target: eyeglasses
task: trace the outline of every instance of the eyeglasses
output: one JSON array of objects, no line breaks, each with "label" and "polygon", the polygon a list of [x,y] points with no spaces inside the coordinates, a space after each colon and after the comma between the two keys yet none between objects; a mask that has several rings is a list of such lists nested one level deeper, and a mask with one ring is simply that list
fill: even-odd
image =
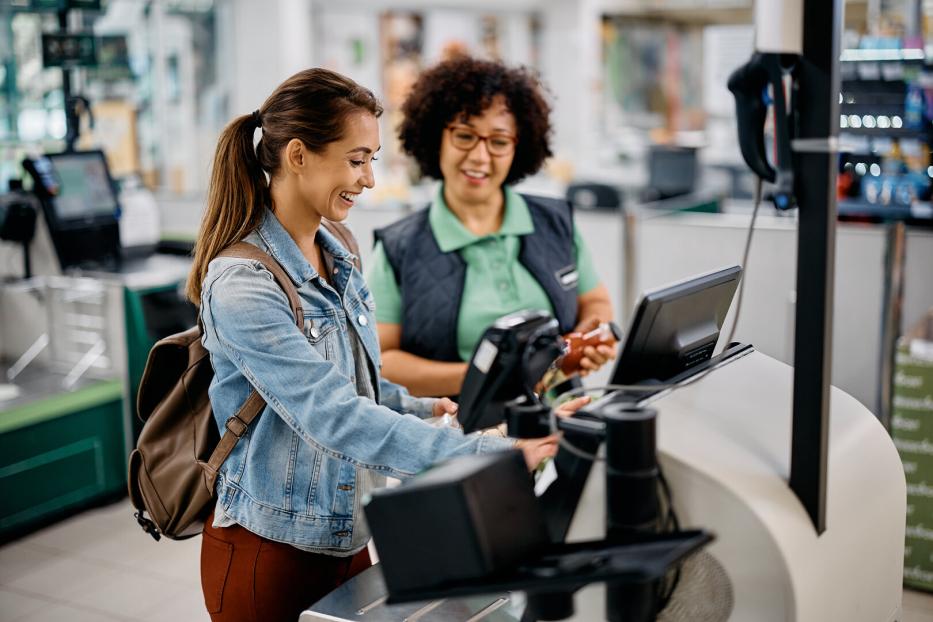
[{"label": "eyeglasses", "polygon": [[446,128],[450,133],[452,146],[460,150],[469,152],[481,141],[485,141],[489,154],[495,156],[504,156],[513,154],[517,140],[514,136],[504,133],[495,133],[485,136],[479,134],[469,127],[461,126],[450,126]]}]

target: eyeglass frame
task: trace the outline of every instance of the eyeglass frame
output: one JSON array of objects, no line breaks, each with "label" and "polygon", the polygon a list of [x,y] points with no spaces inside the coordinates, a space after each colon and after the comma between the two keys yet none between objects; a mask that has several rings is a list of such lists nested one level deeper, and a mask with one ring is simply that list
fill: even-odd
[{"label": "eyeglass frame", "polygon": [[[481,142],[485,143],[487,152],[491,155],[501,157],[514,154],[518,141],[517,137],[511,134],[504,132],[496,132],[486,135],[481,135],[472,128],[465,125],[460,125],[452,124],[445,127],[445,131],[452,132],[456,130],[462,131],[470,133],[476,138],[476,142],[469,148],[458,147],[451,138],[451,144],[454,148],[467,153],[473,150]],[[495,137],[508,139],[511,143],[512,147],[510,151],[505,153],[493,153],[490,147],[489,139]]]}]

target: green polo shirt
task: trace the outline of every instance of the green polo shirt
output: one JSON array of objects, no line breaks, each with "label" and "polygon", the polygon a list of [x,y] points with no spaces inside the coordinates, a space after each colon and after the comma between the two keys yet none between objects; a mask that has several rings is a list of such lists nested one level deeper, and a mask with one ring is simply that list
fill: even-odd
[{"label": "green polo shirt", "polygon": [[[521,310],[542,309],[553,314],[553,308],[545,291],[532,275],[518,260],[521,236],[533,233],[534,227],[528,207],[523,198],[511,188],[505,187],[505,210],[502,224],[498,232],[483,237],[471,233],[447,207],[443,197],[442,185],[429,209],[429,224],[442,252],[458,251],[466,263],[465,281],[457,328],[457,342],[459,354],[464,361],[469,360],[475,346],[485,330],[499,317]],[[403,318],[400,289],[381,243],[377,243],[365,275],[376,304],[376,320],[381,323],[400,324]],[[589,252],[576,228],[574,234],[575,256],[579,276],[578,293],[583,294],[595,288],[599,283]]]}]

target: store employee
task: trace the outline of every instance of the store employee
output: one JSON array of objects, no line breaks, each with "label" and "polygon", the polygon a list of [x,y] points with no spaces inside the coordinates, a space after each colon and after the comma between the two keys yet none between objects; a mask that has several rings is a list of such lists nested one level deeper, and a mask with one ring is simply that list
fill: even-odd
[{"label": "store employee", "polygon": [[[420,75],[404,105],[399,137],[403,149],[416,160],[423,174],[443,181],[431,206],[376,232],[377,245],[366,277],[374,298],[385,377],[407,387],[414,395],[451,396],[459,393],[473,349],[486,328],[503,315],[525,309],[546,309],[558,319],[561,331],[587,330],[613,318],[607,289],[598,280],[588,249],[574,226],[571,209],[566,201],[518,194],[508,186],[537,171],[551,154],[549,110],[538,81],[528,70],[508,68],[499,63],[460,57],[439,64]],[[581,368],[595,371],[613,356],[612,348],[588,348]]]}]

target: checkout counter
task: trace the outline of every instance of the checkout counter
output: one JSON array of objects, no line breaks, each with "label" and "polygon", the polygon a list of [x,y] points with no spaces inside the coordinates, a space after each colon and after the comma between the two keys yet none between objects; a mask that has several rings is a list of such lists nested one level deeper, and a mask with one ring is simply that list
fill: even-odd
[{"label": "checkout counter", "polygon": [[194,308],[183,300],[182,290],[190,264],[189,257],[154,253],[159,229],[144,232],[154,243],[131,254],[121,243],[119,212],[126,214],[140,207],[117,192],[101,151],[55,154],[26,164],[35,179],[33,191],[3,198],[30,205],[38,215],[34,238],[26,246],[33,275],[24,279],[19,245],[0,243],[0,253],[12,260],[3,262],[0,290],[0,389],[0,541],[86,505],[125,495],[126,460],[141,426],[135,415],[135,395],[149,349],[157,339],[190,326],[195,320]]},{"label": "checkout counter", "polygon": [[[857,620],[891,622],[900,619],[906,501],[905,483],[899,456],[879,420],[856,400],[834,387],[831,393],[826,532],[818,536],[799,502],[788,487],[792,380],[792,368],[759,352],[754,352],[651,404],[657,411],[658,458],[666,476],[681,525],[707,527],[717,538],[706,550],[715,562],[696,569],[694,579],[682,578],[683,591],[658,620],[752,620],[761,621]],[[300,622],[384,622],[407,619],[417,611],[422,622],[519,621],[522,601],[501,603],[498,595],[453,603],[433,601],[384,605],[386,592],[379,567],[374,567],[330,594],[303,613]],[[603,468],[598,465],[592,471],[570,530],[569,541],[590,539],[602,533],[605,514]],[[574,622],[604,620],[604,586],[595,584],[576,594]]]},{"label": "checkout counter", "polygon": [[[907,487],[899,455],[881,422],[858,401],[837,388],[830,388],[825,531],[819,532],[788,482],[791,472],[793,368],[747,346],[733,346],[711,360],[709,367],[686,376],[675,389],[657,392],[649,401],[655,413],[652,435],[633,434],[642,448],[644,439],[656,439],[657,459],[670,490],[669,501],[679,518],[671,534],[709,533],[713,541],[683,563],[678,584],[657,620],[750,620],[763,621],[856,620],[893,622],[900,619]],[[498,489],[485,496],[462,475],[470,470],[461,464],[446,481],[435,468],[395,489],[375,492],[365,508],[382,564],[359,575],[301,613],[300,622],[418,620],[438,622],[523,619],[524,594],[535,594],[535,576],[542,582],[537,589],[563,572],[606,576],[617,564],[613,551],[586,563],[578,558],[540,563],[555,551],[550,544],[543,554],[517,552],[482,535],[497,530],[508,532],[535,514],[518,510],[503,523],[489,520],[500,515],[504,497]],[[619,513],[635,515],[636,495],[625,495],[625,504],[613,506],[613,475],[643,478],[648,469],[636,460],[625,475],[612,445],[612,419],[626,411],[646,412],[641,401],[620,411],[610,397],[585,408],[606,423],[604,462],[595,461],[569,514],[549,496],[552,488],[573,471],[561,471],[563,452],[555,460],[560,477],[549,485],[539,479],[535,487],[545,513],[554,507],[570,527],[565,531],[546,520],[552,543],[614,545],[633,541],[631,531],[618,541]],[[501,356],[535,362],[536,358],[490,336],[495,326],[485,334],[500,358],[474,356],[461,397],[461,421],[468,430],[474,403],[488,413],[487,403],[471,401],[471,374],[502,374]],[[576,593],[569,615],[562,600],[559,616],[531,618],[583,621],[649,619],[649,615],[607,617],[605,587],[596,582]],[[401,526],[431,511],[427,495],[461,495],[470,509],[459,522],[439,521],[445,527],[408,533]],[[444,537],[443,550],[456,550],[453,542],[467,542],[457,563],[447,559],[429,565],[432,537]],[[688,301],[677,297],[684,284],[668,288],[671,314],[693,313],[708,288]],[[448,578],[449,573],[476,566],[476,559],[500,560],[514,553],[520,561],[500,563],[488,573]],[[512,429],[513,417],[530,413],[527,400],[505,415]],[[693,335],[701,324],[672,326]],[[628,340],[623,348],[623,358],[640,340]],[[721,326],[726,312],[718,303],[716,323]],[[529,333],[528,343],[540,343],[541,331]],[[519,326],[513,318],[502,318],[502,327]],[[517,585],[512,595],[493,587]],[[616,369],[613,381],[631,382]],[[639,335],[636,321],[626,334]],[[581,579],[570,591],[591,582]],[[659,326],[652,317],[648,332]],[[483,386],[506,386],[494,380]],[[462,523],[476,523],[473,532]]]}]

